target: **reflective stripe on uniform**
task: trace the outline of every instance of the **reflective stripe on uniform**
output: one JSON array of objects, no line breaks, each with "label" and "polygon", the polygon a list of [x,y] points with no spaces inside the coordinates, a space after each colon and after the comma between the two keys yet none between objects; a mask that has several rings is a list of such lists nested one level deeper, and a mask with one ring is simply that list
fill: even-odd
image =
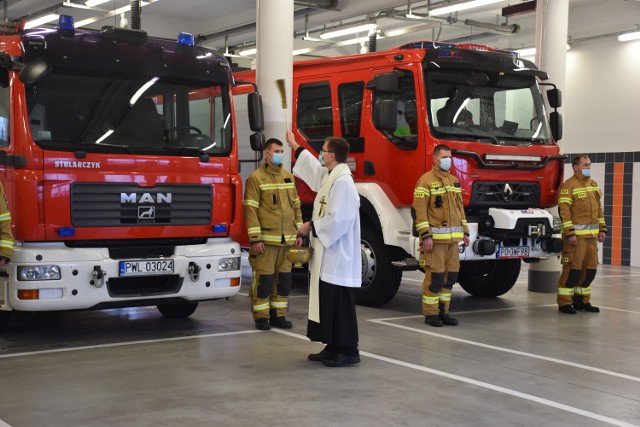
[{"label": "reflective stripe on uniform", "polygon": [[270,301],[270,304],[271,308],[287,308],[288,304],[288,302],[286,301]]},{"label": "reflective stripe on uniform", "polygon": [[423,303],[426,304],[433,305],[437,305],[439,302],[440,296],[429,296],[423,295]]},{"label": "reflective stripe on uniform", "polygon": [[[282,243],[282,239],[283,237],[281,234],[277,235],[270,235],[262,233],[262,240],[266,243],[275,243],[279,244]],[[284,236],[285,242],[290,243],[291,241],[295,241],[296,237],[295,235],[287,235],[289,236]]]},{"label": "reflective stripe on uniform", "polygon": [[271,183],[269,184],[261,184],[258,186],[260,190],[264,191],[265,190],[269,190],[290,189],[294,189],[294,184],[292,183]]},{"label": "reflective stripe on uniform", "polygon": [[423,198],[428,195],[430,194],[430,190],[426,188],[422,187],[416,187],[414,191],[414,197]]},{"label": "reflective stripe on uniform", "polygon": [[575,294],[578,295],[590,295],[591,293],[590,287],[576,287],[575,290]]},{"label": "reflective stripe on uniform", "polygon": [[243,202],[243,205],[248,206],[254,207],[255,208],[259,208],[260,206],[259,202],[253,200],[247,199]]},{"label": "reflective stripe on uniform", "polygon": [[0,222],[3,221],[7,221],[11,220],[11,216],[10,212],[6,212],[8,213],[0,214]]},{"label": "reflective stripe on uniform", "polygon": [[558,199],[558,203],[560,204],[563,203],[572,204],[573,202],[574,201],[570,198],[562,197]]},{"label": "reflective stripe on uniform", "polygon": [[429,222],[422,222],[420,223],[416,223],[416,230],[419,231],[421,230],[429,227]]},{"label": "reflective stripe on uniform", "polygon": [[252,227],[247,229],[249,234],[254,234],[262,232],[260,227]]},{"label": "reflective stripe on uniform", "polygon": [[455,227],[431,227],[431,233],[433,234],[433,238],[437,240],[452,239],[458,238],[462,239],[464,236],[464,227],[453,226]]},{"label": "reflective stripe on uniform", "polygon": [[269,302],[266,302],[266,303],[255,305],[252,306],[253,310],[253,311],[258,312],[256,311],[268,310],[269,308]]},{"label": "reflective stripe on uniform", "polygon": [[557,293],[559,295],[568,296],[572,296],[574,293],[574,289],[572,288],[558,288]]},{"label": "reflective stripe on uniform", "polygon": [[0,247],[7,248],[13,248],[14,246],[14,241],[6,240],[0,240]]},{"label": "reflective stripe on uniform", "polygon": [[443,302],[450,302],[451,300],[451,294],[449,293],[441,293],[439,296],[440,301]]}]

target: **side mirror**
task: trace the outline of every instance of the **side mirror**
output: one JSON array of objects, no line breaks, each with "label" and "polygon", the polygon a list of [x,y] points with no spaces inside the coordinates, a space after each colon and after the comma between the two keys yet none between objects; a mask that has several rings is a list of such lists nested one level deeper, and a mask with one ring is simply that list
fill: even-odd
[{"label": "side mirror", "polygon": [[264,150],[265,142],[265,138],[263,134],[259,133],[255,133],[250,136],[250,145],[253,151],[257,151],[261,152]]},{"label": "side mirror", "polygon": [[19,74],[19,80],[23,82],[26,86],[33,86],[49,74],[52,70],[51,65],[43,58],[37,58],[24,65],[22,69]]},{"label": "side mirror", "polygon": [[367,84],[367,88],[375,90],[376,94],[396,94],[399,90],[398,74],[394,72],[390,72],[376,75],[372,81]]},{"label": "side mirror", "polygon": [[375,128],[381,131],[392,132],[396,130],[397,126],[397,101],[393,100],[381,100],[375,103],[373,111],[373,120]]},{"label": "side mirror", "polygon": [[563,133],[563,119],[560,113],[554,111],[550,113],[550,125],[553,138],[556,142],[562,139]]},{"label": "side mirror", "polygon": [[561,90],[555,88],[547,91],[547,97],[550,107],[554,108],[559,108],[562,104],[562,95]]},{"label": "side mirror", "polygon": [[248,95],[248,109],[249,125],[251,130],[255,132],[261,132],[264,128],[264,122],[263,107],[261,97],[257,92],[253,92]]}]

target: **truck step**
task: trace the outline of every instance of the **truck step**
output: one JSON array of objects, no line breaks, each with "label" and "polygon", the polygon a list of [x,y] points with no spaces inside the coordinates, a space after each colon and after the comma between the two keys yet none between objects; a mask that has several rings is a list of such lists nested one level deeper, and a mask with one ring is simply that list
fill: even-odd
[{"label": "truck step", "polygon": [[393,261],[391,263],[394,268],[399,270],[406,271],[413,271],[418,269],[419,267],[419,261],[412,257],[407,258],[403,260]]}]

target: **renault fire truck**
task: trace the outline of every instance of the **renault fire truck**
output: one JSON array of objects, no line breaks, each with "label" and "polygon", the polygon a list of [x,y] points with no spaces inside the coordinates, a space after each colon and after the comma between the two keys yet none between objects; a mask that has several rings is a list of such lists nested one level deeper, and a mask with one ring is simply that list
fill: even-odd
[{"label": "renault fire truck", "polygon": [[[0,280],[0,315],[5,323],[8,312],[115,308],[128,306],[155,305],[165,317],[191,316],[200,301],[229,297],[238,293],[240,282],[240,246],[233,237],[242,235],[241,207],[242,185],[238,169],[238,150],[231,93],[234,82],[227,59],[194,44],[192,35],[181,34],[176,42],[150,38],[145,31],[105,27],[100,31],[76,30],[64,16],[56,29],[19,30],[0,37],[0,177],[5,189],[13,223],[15,254]],[[261,130],[262,116],[253,114],[252,130]],[[250,97],[252,110],[260,112],[259,97]],[[251,143],[262,143],[257,137]]]},{"label": "renault fire truck", "polygon": [[[339,135],[350,143],[349,162],[361,199],[361,212],[363,287],[357,292],[357,302],[375,307],[388,302],[396,293],[404,270],[418,269],[419,242],[413,226],[411,210],[414,189],[419,177],[432,167],[434,146],[444,143],[452,149],[453,165],[451,172],[460,180],[472,244],[467,248],[460,246],[461,268],[459,282],[468,293],[483,296],[499,296],[510,290],[518,278],[522,260],[530,262],[556,255],[561,250],[557,222],[546,209],[556,205],[557,191],[562,181],[564,160],[556,143],[562,136],[562,117],[557,110],[561,102],[560,92],[552,85],[546,86],[547,74],[512,52],[495,50],[483,45],[428,42],[414,42],[388,51],[294,63],[293,80],[293,132],[301,145],[317,154],[327,136]],[[315,195],[302,183],[298,183],[300,198],[310,207]],[[255,80],[254,72],[248,71],[236,74],[237,79]],[[545,109],[543,91],[553,111],[548,115]]]}]

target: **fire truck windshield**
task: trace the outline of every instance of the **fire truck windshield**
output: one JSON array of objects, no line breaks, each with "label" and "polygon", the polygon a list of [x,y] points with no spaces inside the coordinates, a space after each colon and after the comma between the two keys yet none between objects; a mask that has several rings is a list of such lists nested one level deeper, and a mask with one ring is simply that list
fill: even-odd
[{"label": "fire truck windshield", "polygon": [[158,153],[166,155],[228,155],[232,145],[231,113],[228,87],[224,85],[204,87],[202,81],[194,81],[148,75],[103,73],[84,70],[84,74],[55,69],[52,73],[33,87],[27,87],[27,105],[32,139],[42,148],[60,151],[82,150],[92,152]]},{"label": "fire truck windshield", "polygon": [[548,122],[545,117],[544,105],[536,80],[530,76],[519,76],[514,73],[484,72],[462,70],[426,71],[427,93],[430,115],[430,128],[436,136],[442,139],[471,140],[503,145],[553,144]]}]

